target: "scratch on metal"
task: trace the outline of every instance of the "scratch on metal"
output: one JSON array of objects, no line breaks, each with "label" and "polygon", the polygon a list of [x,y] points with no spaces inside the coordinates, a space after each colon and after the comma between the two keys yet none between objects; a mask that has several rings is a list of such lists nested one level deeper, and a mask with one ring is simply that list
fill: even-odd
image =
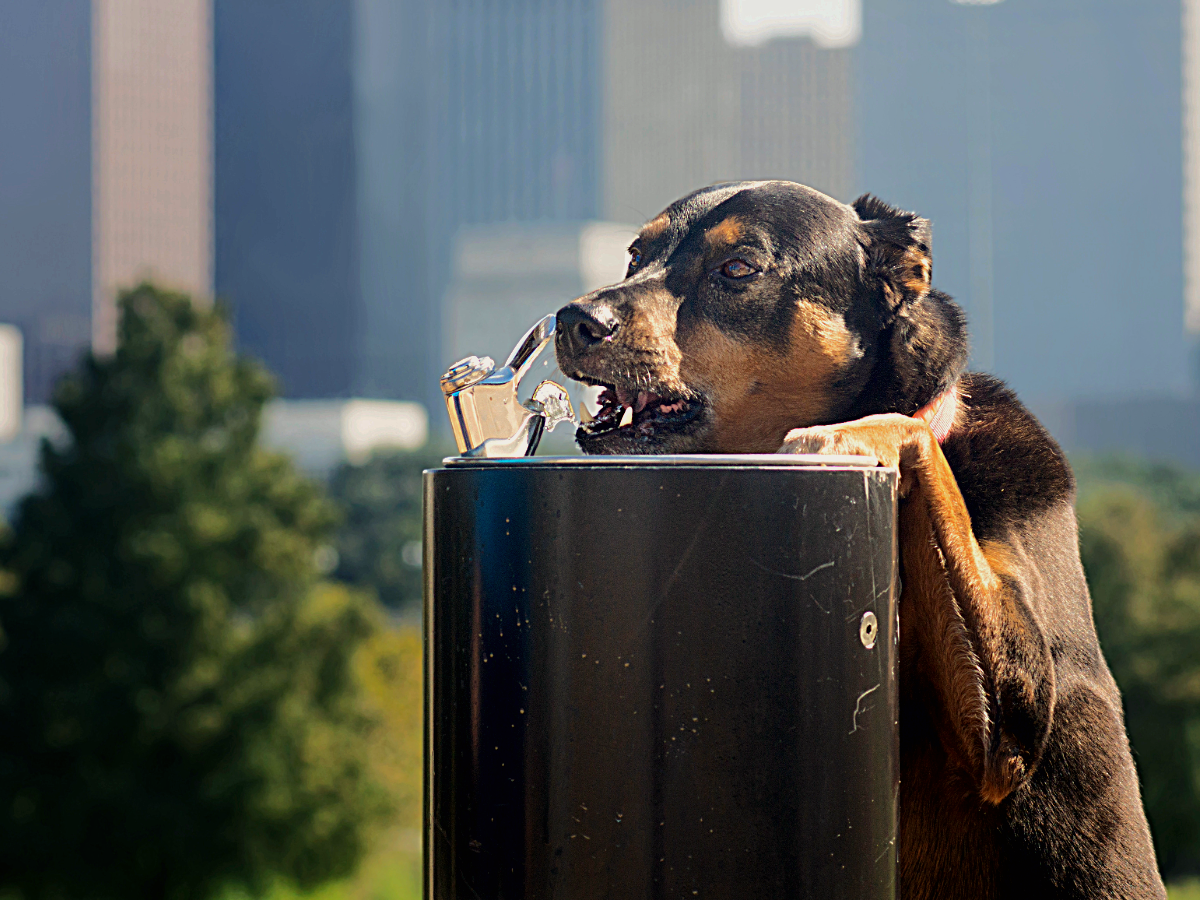
[{"label": "scratch on metal", "polygon": [[766,572],[782,577],[799,581],[805,581],[813,575],[822,570],[835,566],[835,560],[831,560],[817,566],[808,572],[802,575],[797,575],[776,570],[768,567],[751,558],[751,563]]},{"label": "scratch on metal", "polygon": [[879,689],[880,683],[876,685],[860,694],[857,699],[855,708],[852,717],[852,730],[849,734],[855,733],[858,729],[857,720],[857,716],[861,710],[862,701],[869,695]]}]

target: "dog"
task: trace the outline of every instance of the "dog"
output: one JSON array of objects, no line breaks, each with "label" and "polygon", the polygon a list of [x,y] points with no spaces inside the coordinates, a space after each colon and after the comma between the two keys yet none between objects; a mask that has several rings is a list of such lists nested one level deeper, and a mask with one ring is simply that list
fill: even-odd
[{"label": "dog", "polygon": [[557,313],[556,351],[565,375],[602,389],[598,413],[576,432],[585,453],[861,453],[898,468],[901,577],[899,667],[900,721],[899,883],[905,900],[932,898],[1165,898],[1123,721],[1121,698],[1099,647],[1078,549],[1073,476],[1061,449],[1004,384],[988,375],[965,372],[968,350],[964,314],[951,298],[931,286],[930,223],[867,195],[848,206],[803,185],[773,181],[714,185],[683,198],[645,225],[631,245],[626,279],[575,300]]}]

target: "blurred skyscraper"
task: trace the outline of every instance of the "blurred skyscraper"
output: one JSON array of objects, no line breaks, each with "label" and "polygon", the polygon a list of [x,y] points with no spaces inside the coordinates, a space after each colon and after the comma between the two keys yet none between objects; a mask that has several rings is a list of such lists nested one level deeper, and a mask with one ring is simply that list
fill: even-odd
[{"label": "blurred skyscraper", "polygon": [[[649,217],[681,194],[716,180],[757,177],[798,178],[845,197],[854,177],[851,51],[818,47],[804,37],[790,37],[753,47],[754,38],[731,32],[720,0],[441,0],[309,0],[283,16],[270,0],[216,0],[217,294],[232,303],[240,342],[278,371],[289,396],[376,396],[438,401],[436,379],[446,364],[442,309],[450,284],[455,235],[463,228],[507,222],[562,222],[563,234],[601,216],[629,222]],[[496,316],[518,314],[497,301]]]},{"label": "blurred skyscraper", "polygon": [[[836,23],[839,3],[764,3],[759,0],[605,0],[603,26],[603,214],[618,221],[644,221],[684,194],[716,181],[773,178],[801,181],[846,201],[855,186],[855,111],[853,49],[858,30],[852,16],[840,34],[822,29],[818,6],[832,12]],[[776,18],[767,29],[754,30],[754,22],[768,20],[773,12]],[[857,3],[845,2],[839,6],[856,11]]]},{"label": "blurred skyscraper", "polygon": [[[542,33],[538,40],[562,41],[572,25],[587,27],[590,67],[579,75],[587,105],[576,105],[568,131],[576,139],[538,169],[467,165],[466,172],[480,171],[487,185],[471,185],[460,208],[454,280],[441,286],[443,363],[466,353],[503,353],[532,321],[576,295],[622,276],[630,227],[567,221],[566,210],[639,224],[682,195],[716,181],[746,178],[786,178],[803,181],[845,197],[854,178],[852,45],[857,24],[821,36],[836,47],[817,46],[810,38],[825,20],[803,22],[798,32],[779,37],[780,22],[768,33],[751,33],[742,14],[761,0],[682,2],[675,0],[599,0],[572,22]],[[459,126],[443,133],[448,146],[478,140],[478,159],[489,160],[497,134]],[[508,99],[490,94],[462,122],[489,122],[498,110],[524,103],[528,94]],[[480,207],[478,200],[508,182],[529,196],[521,206]],[[562,178],[575,173],[580,155],[587,160],[570,203],[546,203],[560,193]],[[462,4],[458,23],[479,20],[481,6]],[[554,4],[529,4],[529,30]],[[802,4],[791,3],[786,18],[794,25]],[[538,218],[540,223],[466,225]],[[462,181],[462,174],[446,168],[451,183]]]},{"label": "blurred skyscraper", "polygon": [[1189,383],[1183,302],[1181,45],[1179,0],[1067,0],[966,5],[945,0],[864,0],[863,39],[859,52],[860,186],[933,220],[934,282],[961,300],[969,313],[975,348],[974,364],[992,370],[1031,399],[1121,398],[1184,393]]},{"label": "blurred skyscraper", "polygon": [[287,397],[348,397],[356,391],[358,341],[364,318],[358,280],[359,231],[356,198],[356,156],[353,109],[353,0],[310,0],[282,5],[272,0],[214,0],[215,185],[215,284],[217,297],[230,305],[239,346],[264,360],[279,377]]},{"label": "blurred skyscraper", "polygon": [[361,280],[367,325],[363,341],[363,394],[421,399],[440,406],[437,378],[446,366],[441,309],[451,277],[455,234],[466,226],[499,222],[574,221],[595,218],[599,207],[600,89],[599,6],[597,0],[357,0],[356,123],[359,152],[359,211],[363,228]]},{"label": "blurred skyscraper", "polygon": [[455,241],[453,274],[442,310],[445,336],[442,349],[445,359],[456,360],[472,354],[493,356],[498,364],[531,325],[566,301],[623,278],[626,267],[626,248],[636,235],[636,226],[598,221],[571,223],[556,221],[469,226],[460,230]]},{"label": "blurred skyscraper", "polygon": [[16,323],[25,335],[26,397],[45,400],[57,376],[90,344],[102,351],[112,350],[116,333],[115,290],[147,276],[206,297],[211,293],[211,29],[209,0],[58,0],[52,3],[0,3],[0,268],[0,319]]},{"label": "blurred skyscraper", "polygon": [[[1182,0],[1182,33],[1183,37],[1182,60],[1183,87],[1184,223],[1185,306],[1186,322],[1193,344],[1193,353],[1200,349],[1200,0]],[[1200,353],[1193,356],[1193,377],[1200,383]]]},{"label": "blurred skyscraper", "polygon": [[216,0],[217,190],[217,293],[233,305],[239,341],[279,373],[286,395],[307,397],[366,396],[433,400],[443,365],[439,305],[449,280],[453,235],[464,225],[493,221],[586,218],[595,215],[598,103],[595,3],[590,0],[312,0],[288,7],[286,16],[272,0]]},{"label": "blurred skyscraper", "polygon": [[93,297],[92,328],[93,345],[104,352],[115,349],[117,324],[114,298],[117,290],[146,275],[209,298],[212,290],[212,44],[210,0],[92,0]]}]

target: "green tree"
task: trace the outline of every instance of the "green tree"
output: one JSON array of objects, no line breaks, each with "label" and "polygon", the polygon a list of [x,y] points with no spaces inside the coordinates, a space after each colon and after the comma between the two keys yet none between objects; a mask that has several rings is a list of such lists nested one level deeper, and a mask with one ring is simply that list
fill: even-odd
[{"label": "green tree", "polygon": [[334,525],[332,509],[317,485],[300,476],[285,457],[262,450],[257,443],[261,408],[273,388],[263,368],[232,353],[223,314],[193,306],[187,297],[143,285],[122,296],[119,346],[113,358],[89,357],[57,387],[55,403],[70,440],[42,447],[43,486],[22,503],[1,561],[8,575],[0,610],[5,643],[0,662],[0,884],[29,898],[206,898],[229,884],[255,890],[280,877],[305,888],[351,871],[386,803],[370,769],[363,737],[372,728],[355,671],[355,653],[378,629],[376,612],[359,594],[318,581],[315,559]]},{"label": "green tree", "polygon": [[1083,461],[1079,510],[1082,556],[1092,593],[1097,628],[1107,660],[1122,691],[1127,725],[1161,868],[1167,873],[1194,872],[1200,864],[1200,477],[1172,467],[1123,460]]},{"label": "green tree", "polygon": [[422,590],[420,546],[422,537],[422,470],[441,465],[442,459],[454,451],[440,445],[414,452],[379,452],[361,465],[345,464],[335,472],[330,483],[330,495],[342,507],[343,515],[335,546],[339,562],[334,576],[352,585],[372,588],[384,604],[394,610],[414,610],[421,606]]}]

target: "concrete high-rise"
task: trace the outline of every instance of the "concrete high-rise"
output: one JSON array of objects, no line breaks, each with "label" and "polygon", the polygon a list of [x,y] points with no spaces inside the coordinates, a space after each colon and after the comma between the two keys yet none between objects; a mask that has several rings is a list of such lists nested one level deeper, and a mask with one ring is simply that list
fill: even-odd
[{"label": "concrete high-rise", "polygon": [[[1200,348],[1200,0],[1182,0],[1182,113],[1183,123],[1184,253],[1185,323],[1195,351]],[[1193,357],[1193,377],[1200,383],[1200,354]]]},{"label": "concrete high-rise", "polygon": [[778,178],[803,182],[844,201],[851,199],[855,177],[855,116],[853,34],[835,46],[822,46],[809,36],[780,35],[761,43],[748,44],[727,26],[738,0],[606,0],[603,6],[603,118],[599,136],[603,145],[602,214],[618,221],[644,221],[682,195],[713,182],[745,179]]},{"label": "concrete high-rise", "polygon": [[146,276],[209,298],[212,291],[212,42],[210,0],[94,0],[92,7],[93,290],[92,317],[93,346],[105,352],[115,349],[117,321],[114,299],[118,289]]},{"label": "concrete high-rise", "polygon": [[89,345],[104,353],[115,345],[117,290],[147,276],[207,298],[211,293],[211,22],[209,0],[63,0],[53,3],[0,4],[0,232],[0,318],[18,325],[24,333],[26,397],[44,401],[60,373]]}]

